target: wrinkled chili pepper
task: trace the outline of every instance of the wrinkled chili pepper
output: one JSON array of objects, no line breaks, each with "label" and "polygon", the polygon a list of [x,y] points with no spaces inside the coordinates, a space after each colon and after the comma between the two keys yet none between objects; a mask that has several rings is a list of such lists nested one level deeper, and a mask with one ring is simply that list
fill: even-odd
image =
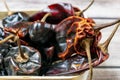
[{"label": "wrinkled chili pepper", "polygon": [[4,58],[2,54],[0,52],[0,76],[4,76],[8,75],[8,74],[5,68]]},{"label": "wrinkled chili pepper", "polygon": [[39,73],[39,69],[41,66],[41,56],[39,52],[40,51],[38,51],[31,47],[25,46],[21,46],[22,52],[24,54],[28,55],[29,57],[29,59],[25,62],[20,61],[19,63],[19,60],[16,59],[19,57],[17,57],[19,54],[19,48],[17,47],[12,47],[9,52],[5,58],[5,63],[8,63],[6,64],[5,64],[7,69],[8,75],[38,75]]},{"label": "wrinkled chili pepper", "polygon": [[[118,20],[110,24],[104,25],[100,27],[94,28],[95,24],[93,20],[91,19],[82,18],[77,16],[71,16],[64,20],[59,24],[57,26],[55,30],[58,32],[60,37],[65,35],[66,37],[67,47],[65,51],[60,54],[59,53],[59,57],[63,59],[64,60],[66,60],[62,63],[61,61],[59,64],[59,62],[53,65],[52,69],[49,72],[48,70],[48,75],[52,75],[50,74],[57,75],[57,72],[59,76],[60,75],[65,74],[64,69],[62,66],[64,65],[64,66],[68,64],[69,65],[71,66],[67,66],[64,68],[66,68],[68,72],[65,73],[67,74],[72,73],[72,70],[71,65],[72,61],[70,60],[70,61],[67,59],[72,59],[71,58],[73,54],[76,55],[76,54],[82,56],[87,56],[88,58],[88,62],[90,70],[90,80],[92,80],[92,68],[94,65],[92,64],[95,57],[98,58],[100,58],[97,56],[101,55],[101,51],[103,54],[104,55],[108,53],[107,50],[109,43],[117,29],[120,24],[117,25],[117,26],[111,35],[106,41],[104,44],[99,44],[97,40],[100,40],[100,37],[97,35],[100,34],[99,30],[102,30],[100,29],[110,26],[108,25],[112,25],[116,23],[120,22],[120,20]],[[82,66],[80,65],[85,63],[79,63],[78,64],[75,68],[77,67],[79,68]],[[53,66],[60,66],[61,64],[61,67],[57,67],[60,69],[58,70],[56,70],[58,69]],[[72,34],[72,36],[68,36],[71,34]],[[86,70],[84,69],[86,68],[82,69],[82,70]],[[94,55],[94,57],[91,56]],[[105,58],[102,59],[105,60]],[[100,55],[99,53],[100,51]],[[106,56],[108,56],[107,54]],[[66,23],[68,24],[65,24]],[[81,62],[81,59],[80,60]],[[81,69],[80,70],[81,72]]]},{"label": "wrinkled chili pepper", "polygon": [[[26,22],[21,22],[13,26],[9,27],[4,27],[5,32],[11,36],[7,36],[4,40],[0,42],[1,43],[8,41],[10,39],[12,39],[15,44],[15,41],[17,41],[16,47],[18,44],[18,48],[20,52],[20,53],[17,58],[19,58],[22,60],[17,63],[24,62],[26,62],[29,58],[29,56],[28,55],[24,55],[22,50],[21,49],[20,45],[23,44],[21,45],[26,45],[21,42],[21,40],[27,42],[29,46],[31,46],[35,48],[41,53],[42,59],[42,66],[39,70],[39,75],[42,75],[46,73],[47,67],[50,67],[48,66],[52,64],[51,63],[57,59],[58,59],[57,54],[58,53],[61,51],[58,43],[57,42],[56,37],[56,33],[53,29],[52,25],[44,22],[44,18],[45,19],[44,17],[41,21],[31,22],[30,23]],[[47,17],[46,15],[45,17]]]},{"label": "wrinkled chili pepper", "polygon": [[73,6],[69,3],[56,3],[49,5],[48,6],[48,7],[33,15],[29,18],[29,21],[32,21],[41,20],[43,16],[47,13],[51,13],[50,17],[49,15],[48,18],[46,20],[47,23],[53,24],[57,24],[63,20],[64,19],[70,16],[78,15],[79,16],[84,17],[83,12],[84,12],[93,4],[94,0],[91,0],[90,4],[84,9],[82,11],[78,8]]},{"label": "wrinkled chili pepper", "polygon": [[32,21],[41,20],[46,13],[51,13],[52,15],[47,18],[46,21],[47,23],[56,24],[58,23],[65,18],[69,16],[75,15],[74,14],[74,9],[71,4],[67,3],[54,3],[56,4],[47,5],[49,6],[45,9],[44,9],[41,11],[35,14],[29,18],[29,21]]},{"label": "wrinkled chili pepper", "polygon": [[9,7],[7,6],[9,5],[7,5],[5,0],[3,0],[4,3],[8,11],[8,16],[6,16],[6,17],[2,19],[2,25],[5,27],[9,27],[14,25],[20,22],[24,22],[28,21],[28,16],[29,18],[28,14],[27,14],[23,12],[14,12],[14,13],[10,11]]}]

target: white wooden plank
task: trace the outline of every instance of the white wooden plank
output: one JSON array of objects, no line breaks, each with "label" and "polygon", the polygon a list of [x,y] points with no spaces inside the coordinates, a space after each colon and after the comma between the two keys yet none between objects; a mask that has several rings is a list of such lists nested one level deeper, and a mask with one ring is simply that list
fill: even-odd
[{"label": "white wooden plank", "polygon": [[99,68],[101,69],[96,68],[98,69],[94,69],[93,76],[93,80],[120,80],[120,67],[119,69],[115,69],[109,68],[105,69],[101,68],[103,69]]},{"label": "white wooden plank", "polygon": [[[120,50],[119,52],[120,48],[120,44],[119,46],[120,42],[120,36],[119,38],[120,32],[120,28],[119,28],[113,38],[108,48],[108,51],[110,55],[108,59],[108,60],[101,64],[101,66],[120,66]],[[101,30],[102,34],[102,38],[100,42],[101,43],[105,41],[112,31],[114,29],[115,25],[108,28],[104,28],[106,29]],[[116,20],[117,19],[112,20],[106,19],[98,19],[94,21],[97,21],[95,22],[99,24],[111,22]]]},{"label": "white wooden plank", "polygon": [[[10,8],[10,10],[14,11],[23,10],[21,11],[30,10],[40,10],[46,7],[47,7],[48,4],[56,3],[58,2],[62,2],[71,3],[71,4],[80,8],[83,9],[89,4],[90,0],[63,0],[65,1],[61,0],[6,0],[6,1],[8,4]],[[111,0],[95,0],[95,2],[94,3],[88,11],[86,11],[86,14],[90,17],[113,17],[120,18],[120,4],[119,6],[120,0],[113,0],[115,1]],[[0,2],[0,9],[1,7],[0,11],[6,11],[6,9],[2,1],[2,0]]]}]

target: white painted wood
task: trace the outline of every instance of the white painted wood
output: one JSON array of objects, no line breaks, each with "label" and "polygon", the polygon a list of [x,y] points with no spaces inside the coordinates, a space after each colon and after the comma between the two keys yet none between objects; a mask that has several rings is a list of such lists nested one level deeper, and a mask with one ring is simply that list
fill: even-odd
[{"label": "white painted wood", "polygon": [[104,68],[106,69],[102,68],[98,69],[99,68],[95,69],[94,68],[93,79],[94,80],[120,80],[120,69]]},{"label": "white painted wood", "polygon": [[[47,5],[54,3],[61,2],[71,3],[73,5],[82,9],[83,9],[89,4],[90,0],[6,0],[6,3],[7,1],[9,7],[11,11],[15,11],[22,10],[22,11],[29,10],[40,10],[47,7]],[[120,18],[120,0],[95,0],[94,4],[86,11],[86,14],[90,17],[113,17]],[[2,1],[3,0],[0,0],[0,11],[6,11],[6,9]]]}]

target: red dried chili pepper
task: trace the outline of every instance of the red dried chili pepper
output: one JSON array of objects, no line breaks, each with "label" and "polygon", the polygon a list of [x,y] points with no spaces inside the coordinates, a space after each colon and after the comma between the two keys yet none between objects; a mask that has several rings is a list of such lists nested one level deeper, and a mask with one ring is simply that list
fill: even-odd
[{"label": "red dried chili pepper", "polygon": [[82,11],[79,9],[73,6],[69,3],[57,3],[49,5],[48,6],[46,9],[44,9],[41,11],[35,14],[29,18],[29,21],[32,21],[41,20],[43,16],[47,13],[51,13],[51,14],[46,20],[47,23],[53,24],[57,24],[63,20],[64,19],[70,16],[79,15],[79,16],[83,16],[83,12],[84,12],[93,4],[94,0],[92,0],[88,6],[83,10]]},{"label": "red dried chili pepper", "polygon": [[[55,75],[59,75],[72,73],[73,72],[74,74],[74,71],[72,67],[72,64],[71,64],[73,60],[71,59],[73,54],[76,55],[80,55],[82,57],[84,56],[85,57],[87,56],[88,57],[88,61],[90,70],[90,80],[92,79],[92,67],[99,64],[108,58],[107,52],[108,53],[106,49],[108,48],[108,45],[113,36],[117,29],[120,24],[119,23],[115,29],[112,34],[104,44],[99,44],[99,41],[101,36],[100,29],[107,27],[110,25],[112,25],[116,23],[120,22],[120,20],[118,20],[110,24],[104,25],[103,25],[100,27],[94,27],[95,25],[94,21],[92,19],[77,17],[79,16],[71,16],[64,20],[55,27],[55,29],[58,33],[60,37],[65,35],[66,36],[66,40],[67,46],[66,50],[58,55],[58,56],[64,60],[66,61],[64,61],[59,63],[59,62],[54,65],[53,64],[53,68],[49,71],[48,70],[48,75],[51,75],[55,73]],[[79,73],[79,71],[87,69],[88,67],[88,65],[86,69],[84,64],[85,63],[78,63],[78,66],[75,67],[75,74],[78,70]],[[66,62],[69,66],[70,67],[66,66],[64,67],[69,70],[66,71],[66,73],[63,71],[60,70],[65,70],[61,67],[63,69],[56,70],[58,69],[54,67],[59,65],[64,65],[65,63]],[[95,64],[94,63],[94,58],[98,58],[98,60],[100,59],[102,60]],[[84,65],[84,67],[81,68],[81,65]],[[55,70],[59,71],[57,72],[53,71]],[[106,56],[107,57],[102,57],[102,56]],[[79,60],[84,59],[82,58]],[[69,35],[73,34],[72,35],[72,36]]]},{"label": "red dried chili pepper", "polygon": [[29,21],[32,21],[41,20],[43,16],[47,13],[51,13],[52,15],[47,18],[46,21],[46,22],[54,24],[58,23],[65,18],[69,16],[72,16],[74,14],[74,10],[71,4],[65,3],[57,3],[49,5],[48,4],[48,8],[44,9],[41,11],[35,14],[29,18]]}]

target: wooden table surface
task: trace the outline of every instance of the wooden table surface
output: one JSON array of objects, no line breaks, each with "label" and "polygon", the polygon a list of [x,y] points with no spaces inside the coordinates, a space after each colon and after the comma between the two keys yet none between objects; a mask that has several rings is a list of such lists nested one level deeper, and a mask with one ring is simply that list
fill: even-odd
[{"label": "wooden table surface", "polygon": [[[111,42],[109,46],[109,52],[110,56],[109,59],[100,65],[98,67],[94,68],[94,71],[93,80],[120,80],[120,28],[119,28]],[[92,18],[95,20],[96,24],[106,23],[111,22],[115,20],[120,19],[120,0],[95,0],[94,4],[84,13],[89,17]],[[84,9],[84,7],[86,7],[89,2],[89,0],[6,0],[7,3],[11,11],[27,11],[36,10],[40,10],[44,8],[49,4],[59,2],[65,2],[73,4],[73,5],[78,7],[82,9]],[[114,27],[110,27],[103,30],[101,30],[103,36],[101,42],[104,42],[110,34]],[[2,0],[0,2],[0,12],[6,12],[6,9],[2,1]]]}]

